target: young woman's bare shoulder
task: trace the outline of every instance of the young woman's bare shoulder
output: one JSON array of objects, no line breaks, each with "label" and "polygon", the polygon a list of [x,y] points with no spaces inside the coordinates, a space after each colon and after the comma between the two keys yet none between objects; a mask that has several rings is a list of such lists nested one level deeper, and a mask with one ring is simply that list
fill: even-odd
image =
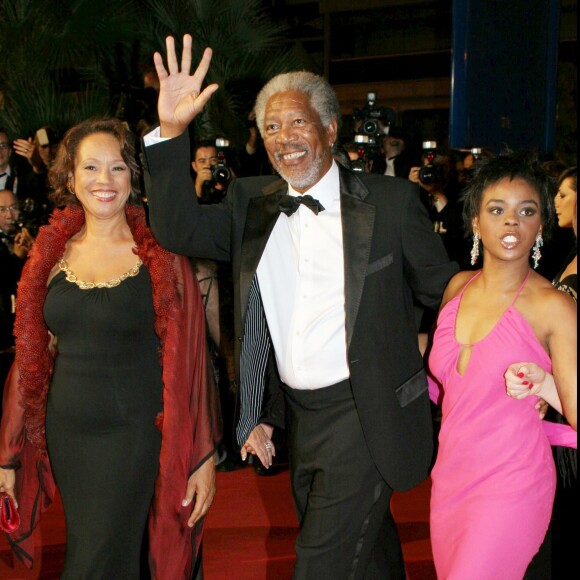
[{"label": "young woman's bare shoulder", "polygon": [[564,292],[558,290],[547,280],[541,276],[537,275],[530,282],[530,296],[532,307],[536,317],[540,317],[546,321],[551,321],[557,322],[567,317],[572,317],[576,321],[577,311],[577,307],[576,303],[571,296]]},{"label": "young woman's bare shoulder", "polygon": [[559,316],[564,317],[568,316],[573,317],[576,321],[577,313],[577,304],[571,296],[565,292],[560,291],[556,289],[550,284],[549,287],[537,290],[541,298],[538,302],[538,306],[546,316],[549,316],[551,312],[555,316]]},{"label": "young woman's bare shoulder", "polygon": [[448,302],[460,294],[463,289],[478,272],[476,271],[461,271],[452,277],[448,284],[443,297],[442,304],[442,308]]}]

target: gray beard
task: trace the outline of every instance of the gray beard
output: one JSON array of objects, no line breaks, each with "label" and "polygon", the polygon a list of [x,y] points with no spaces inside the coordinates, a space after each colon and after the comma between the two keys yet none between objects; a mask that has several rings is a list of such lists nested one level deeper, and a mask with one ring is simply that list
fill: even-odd
[{"label": "gray beard", "polygon": [[323,155],[315,159],[307,170],[301,176],[292,176],[286,173],[279,164],[276,164],[276,169],[280,176],[292,187],[297,190],[306,190],[312,187],[320,180],[320,176],[324,162],[327,155],[325,152]]}]

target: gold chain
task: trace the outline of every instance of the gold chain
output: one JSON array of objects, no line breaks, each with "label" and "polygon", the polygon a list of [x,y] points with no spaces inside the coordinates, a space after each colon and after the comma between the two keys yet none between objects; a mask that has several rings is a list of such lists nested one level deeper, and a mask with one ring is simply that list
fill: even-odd
[{"label": "gold chain", "polygon": [[92,283],[79,280],[75,274],[70,270],[64,258],[61,258],[58,263],[59,269],[66,274],[66,279],[68,282],[76,284],[81,290],[88,290],[96,288],[113,288],[118,286],[125,280],[130,277],[134,277],[138,275],[140,268],[143,264],[141,260],[139,259],[136,265],[132,269],[118,277],[104,282]]}]

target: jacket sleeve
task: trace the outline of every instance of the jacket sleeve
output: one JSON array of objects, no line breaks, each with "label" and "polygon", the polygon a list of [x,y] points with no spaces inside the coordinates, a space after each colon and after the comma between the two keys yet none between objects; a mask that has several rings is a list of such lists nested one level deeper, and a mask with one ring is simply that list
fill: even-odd
[{"label": "jacket sleeve", "polygon": [[459,269],[458,264],[450,261],[440,236],[433,231],[433,227],[425,208],[421,203],[418,195],[410,192],[404,197],[401,229],[405,268],[405,275],[415,298],[421,305],[435,310],[438,308],[447,284],[451,278]]},{"label": "jacket sleeve", "polygon": [[24,408],[22,404],[22,398],[18,386],[18,371],[15,363],[13,364],[4,388],[3,403],[3,413],[2,420],[0,424],[0,467],[7,469],[16,469],[20,467],[21,463],[20,458],[25,439],[24,412]]},{"label": "jacket sleeve", "polygon": [[194,186],[190,173],[190,152],[189,137],[186,131],[183,135],[157,144],[143,147],[143,163],[145,171],[145,185],[149,210],[149,220],[154,234],[161,246],[173,253],[201,258],[225,261],[230,261],[230,251],[233,184],[226,198],[221,204],[205,205],[198,204]]},{"label": "jacket sleeve", "polygon": [[265,423],[281,429],[285,429],[285,398],[280,379],[278,374],[273,347],[270,350],[268,363],[265,382],[264,397],[261,416],[260,417],[260,423]]}]

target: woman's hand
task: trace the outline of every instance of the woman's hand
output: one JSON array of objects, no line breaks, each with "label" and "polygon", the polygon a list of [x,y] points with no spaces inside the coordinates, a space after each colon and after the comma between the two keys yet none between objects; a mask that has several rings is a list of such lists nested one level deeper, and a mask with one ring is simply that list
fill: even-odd
[{"label": "woman's hand", "polygon": [[541,391],[545,380],[548,375],[544,369],[535,363],[517,363],[510,366],[505,373],[506,387],[507,395],[515,399],[523,399],[531,395],[538,395]]},{"label": "woman's hand", "polygon": [[15,479],[15,470],[11,469],[6,469],[0,468],[0,492],[7,492],[12,498],[18,508],[18,504],[16,498],[14,494]]},{"label": "woman's hand", "polygon": [[213,84],[201,90],[202,85],[209,68],[212,56],[212,50],[207,48],[194,74],[190,75],[192,60],[192,35],[186,34],[183,38],[183,47],[181,61],[181,71],[177,60],[174,38],[170,36],[166,37],[167,59],[168,72],[165,68],[161,54],[157,52],[154,55],[154,62],[160,82],[160,90],[158,104],[161,137],[171,138],[182,134],[187,127],[202,110],[213,94],[218,88],[218,84]]},{"label": "woman's hand", "polygon": [[273,459],[276,455],[275,447],[272,441],[273,427],[265,424],[260,424],[254,428],[241,450],[241,456],[244,461],[247,459],[248,453],[258,457],[265,468],[268,469],[272,466]]},{"label": "woman's hand", "polygon": [[215,475],[216,467],[214,454],[212,457],[199,467],[189,478],[185,497],[181,503],[184,508],[190,505],[194,502],[194,506],[190,517],[188,521],[188,526],[192,528],[201,519],[207,515],[214,499],[216,491],[216,479]]},{"label": "woman's hand", "polygon": [[28,138],[29,139],[16,139],[13,143],[13,148],[15,153],[27,159],[30,164],[33,165],[32,157],[34,156],[35,146],[32,139]]}]

